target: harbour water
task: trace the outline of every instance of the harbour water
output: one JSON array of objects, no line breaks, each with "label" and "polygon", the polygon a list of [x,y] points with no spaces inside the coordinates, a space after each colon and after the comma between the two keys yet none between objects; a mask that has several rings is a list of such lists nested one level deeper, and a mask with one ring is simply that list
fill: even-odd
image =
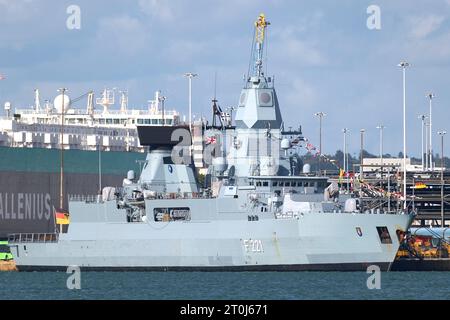
[{"label": "harbour water", "polygon": [[81,272],[81,290],[69,290],[66,283],[70,275],[62,272],[39,272],[23,273],[14,272],[10,273],[0,273],[0,294],[3,299],[45,299],[50,300],[71,299],[117,299],[121,300],[134,299],[155,299],[159,300],[178,299],[198,300],[211,299],[256,300],[275,299],[298,300],[321,299],[417,299],[421,300],[434,299],[450,299],[450,272],[390,272],[381,274],[381,289],[368,290],[367,279],[371,275],[363,272],[289,272],[285,273],[269,272],[210,273],[186,272]]}]

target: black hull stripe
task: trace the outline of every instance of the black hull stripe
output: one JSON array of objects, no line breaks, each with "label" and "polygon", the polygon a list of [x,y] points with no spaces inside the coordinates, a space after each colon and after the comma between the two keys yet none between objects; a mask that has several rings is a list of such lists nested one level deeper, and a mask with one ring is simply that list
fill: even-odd
[{"label": "black hull stripe", "polygon": [[[183,271],[194,272],[234,272],[249,271],[282,272],[305,271],[366,271],[369,266],[374,265],[378,266],[381,271],[389,271],[391,263],[381,262],[375,262],[373,263],[353,263],[331,264],[308,264],[286,265],[262,265],[240,266],[198,266],[186,267],[182,266],[150,267],[88,267],[84,266],[80,268],[83,271],[158,271],[179,272]],[[68,268],[65,266],[17,266],[19,271],[61,271],[65,272]]]},{"label": "black hull stripe", "polygon": [[450,259],[446,258],[447,259],[438,259],[428,260],[426,259],[422,260],[414,259],[396,260],[392,265],[391,271],[450,271]]}]

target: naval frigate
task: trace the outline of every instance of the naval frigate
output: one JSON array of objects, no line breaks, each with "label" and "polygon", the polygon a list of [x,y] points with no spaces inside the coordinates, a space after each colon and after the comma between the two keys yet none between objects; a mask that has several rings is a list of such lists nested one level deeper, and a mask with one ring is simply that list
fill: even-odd
[{"label": "naval frigate", "polygon": [[302,172],[296,145],[301,138],[301,131],[285,131],[277,96],[272,80],[264,74],[262,66],[265,33],[268,23],[262,14],[255,24],[255,37],[252,48],[253,64],[241,93],[235,119],[235,125],[210,139],[211,163],[202,185],[192,163],[190,127],[152,127],[143,125],[138,127],[140,143],[149,149],[141,174],[138,179],[131,170],[119,188],[103,188],[103,196],[95,201],[70,200],[69,204],[70,224],[64,230],[55,223],[55,234],[12,234],[8,239],[18,270],[63,270],[74,265],[87,270],[156,270],[237,271],[246,270],[263,271],[312,270],[365,270],[370,265],[377,265],[383,270],[389,270],[398,249],[401,236],[410,226],[413,216],[405,212],[375,212],[363,207],[361,202],[347,194],[341,194],[335,184],[329,183],[328,177]]}]

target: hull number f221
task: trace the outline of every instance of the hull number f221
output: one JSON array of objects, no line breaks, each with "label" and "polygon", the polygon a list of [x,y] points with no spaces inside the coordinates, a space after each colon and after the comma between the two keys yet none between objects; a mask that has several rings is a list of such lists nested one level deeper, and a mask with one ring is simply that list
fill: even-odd
[{"label": "hull number f221", "polygon": [[242,240],[243,249],[248,253],[253,252],[257,253],[261,253],[264,252],[263,244],[262,240],[250,239],[246,239]]}]

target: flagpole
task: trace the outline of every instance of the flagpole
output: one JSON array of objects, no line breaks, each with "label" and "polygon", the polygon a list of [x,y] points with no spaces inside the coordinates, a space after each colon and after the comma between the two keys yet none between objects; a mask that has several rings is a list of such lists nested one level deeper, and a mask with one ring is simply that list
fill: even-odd
[{"label": "flagpole", "polygon": [[54,232],[57,233],[57,226],[56,215],[56,211],[54,206],[53,207],[54,224]]},{"label": "flagpole", "polygon": [[64,205],[64,140],[64,112],[65,114],[64,97],[65,93],[67,90],[66,88],[62,88],[58,90],[59,92],[60,90],[62,99],[61,106],[61,117],[60,138],[60,209],[63,209]]}]

